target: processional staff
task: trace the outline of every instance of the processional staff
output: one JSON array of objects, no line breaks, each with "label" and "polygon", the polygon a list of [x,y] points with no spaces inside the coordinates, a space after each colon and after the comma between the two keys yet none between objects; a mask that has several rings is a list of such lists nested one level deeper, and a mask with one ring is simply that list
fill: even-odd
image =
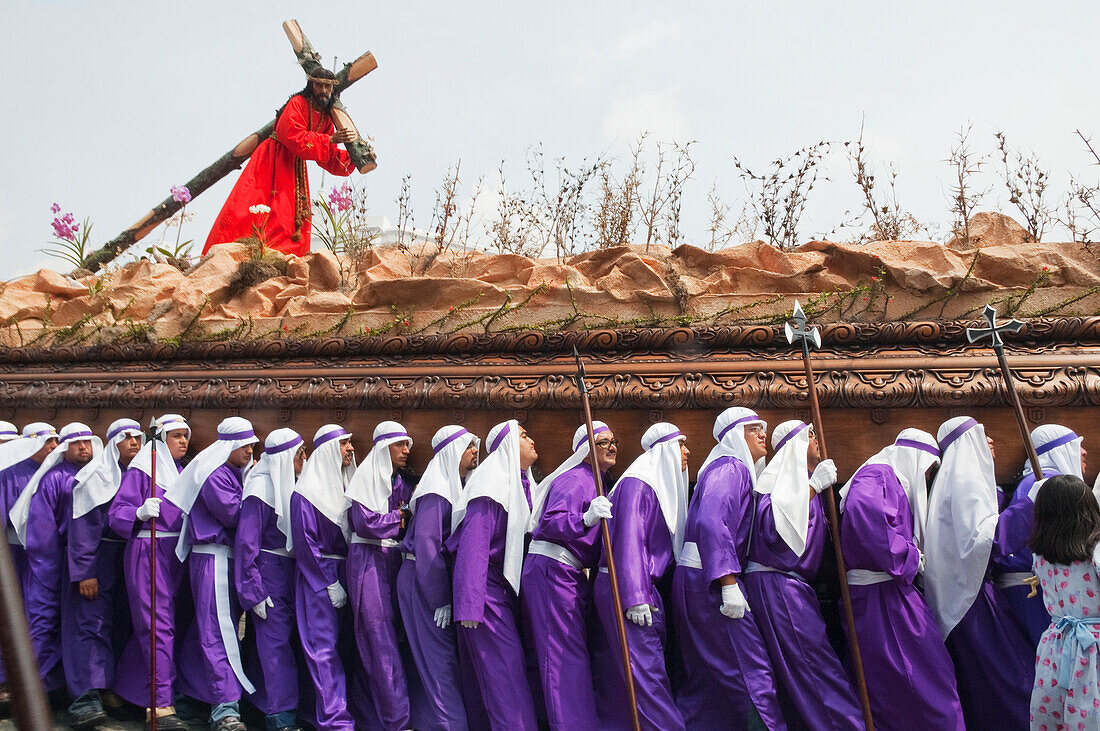
[{"label": "processional staff", "polygon": [[[157,592],[156,575],[157,556],[156,551],[156,517],[152,517],[149,522],[150,548],[150,697],[150,712],[149,727],[151,731],[157,731],[157,705],[156,682],[157,649],[156,614],[156,596]],[[151,440],[150,497],[157,498],[157,422],[154,416],[150,424]]]},{"label": "processional staff", "polygon": [[1013,407],[1019,429],[1036,481],[1041,480],[1043,475],[1038,456],[1032,440],[1012,374],[1008,365],[1004,352],[1004,343],[1000,334],[1004,332],[1018,333],[1025,324],[1016,318],[998,326],[996,322],[996,309],[988,303],[982,311],[988,324],[988,328],[966,328],[966,335],[969,342],[974,343],[988,337],[996,354],[1007,394]]},{"label": "processional staff", "polygon": [[[821,492],[825,502],[839,576],[841,595],[849,643],[866,730],[873,731],[874,726],[856,630],[845,564],[843,558],[839,530],[839,517],[833,490],[827,489]],[[821,348],[821,339],[817,327],[807,327],[807,318],[797,300],[791,317],[795,324],[786,323],[784,329],[787,340],[792,344],[798,339],[801,344],[807,389],[818,442],[820,459],[828,459],[822,419],[810,355],[810,342],[817,348]]]},{"label": "processional staff", "polygon": [[[630,658],[628,641],[612,546],[609,524],[606,519],[600,519],[601,534],[611,590],[618,637],[623,660],[625,679],[634,731],[642,731]],[[574,351],[577,367],[577,381],[580,392],[587,427],[589,450],[589,458],[594,476],[596,496],[604,497],[604,491],[597,456],[593,420],[588,392],[585,380],[585,368],[578,351],[574,345]]]}]

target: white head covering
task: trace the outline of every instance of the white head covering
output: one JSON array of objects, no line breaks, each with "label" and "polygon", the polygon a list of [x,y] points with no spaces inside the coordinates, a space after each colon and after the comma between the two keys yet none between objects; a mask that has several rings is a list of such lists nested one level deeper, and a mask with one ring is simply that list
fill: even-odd
[{"label": "white head covering", "polygon": [[0,443],[0,472],[5,470],[27,459],[36,453],[45,445],[48,440],[59,436],[53,426],[43,422],[34,422],[24,427],[22,436],[5,442]]},{"label": "white head covering", "polygon": [[712,433],[717,442],[704,461],[696,479],[701,480],[708,467],[716,460],[723,457],[734,457],[741,461],[748,469],[754,489],[757,478],[755,464],[745,439],[744,430],[752,425],[761,425],[766,431],[767,425],[753,410],[742,407],[729,407],[716,418]]},{"label": "white head covering", "polygon": [[987,443],[983,426],[970,417],[956,417],[942,424],[937,435],[942,462],[931,491],[924,550],[926,562],[924,577],[926,597],[945,639],[972,605],[986,573],[998,519],[998,506],[993,459]]},{"label": "white head covering", "polygon": [[0,443],[6,442],[18,438],[21,434],[13,423],[6,421],[0,421]]},{"label": "white head covering", "polygon": [[809,511],[809,477],[807,452],[810,438],[810,426],[800,420],[788,420],[774,428],[771,438],[774,454],[757,479],[755,491],[761,494],[770,494],[777,532],[787,545],[799,557],[805,552],[808,529]]},{"label": "white head covering", "polygon": [[[313,452],[304,467],[293,491],[300,495],[330,521],[338,525],[344,534],[348,536],[348,521],[346,513],[348,502],[344,492],[354,474],[356,465],[354,458],[348,467],[343,467],[340,449],[341,443],[351,438],[352,434],[335,424],[328,424],[318,429],[313,438]],[[288,534],[288,549],[292,548],[292,537]]]},{"label": "white head covering", "polygon": [[389,513],[389,499],[392,493],[393,466],[389,450],[389,445],[400,442],[408,442],[410,449],[413,441],[403,426],[395,421],[384,421],[376,426],[373,435],[373,447],[364,460],[358,467],[346,490],[347,498],[360,504],[374,513]]},{"label": "white head covering", "polygon": [[[459,505],[452,508],[452,532],[456,530],[463,520],[469,502],[475,498],[486,497],[500,504],[507,514],[507,522],[503,574],[515,592],[519,592],[524,550],[524,541],[531,512],[522,487],[519,448],[519,424],[515,419],[497,424],[488,434],[487,441],[489,445],[487,457],[470,475]],[[525,472],[533,493],[536,485],[528,468]],[[537,496],[532,493],[532,505]]]},{"label": "white head covering", "polygon": [[[252,426],[248,420],[240,417],[230,417],[223,420],[217,427],[218,436],[216,441],[201,451],[183,470],[174,484],[166,489],[165,498],[180,508],[184,515],[183,524],[177,544],[176,553],[181,561],[185,560],[190,551],[190,546],[187,539],[189,515],[203,485],[214,471],[225,464],[231,452],[237,449],[258,442]],[[245,466],[245,476],[251,465]]]},{"label": "white head covering", "polygon": [[190,438],[191,430],[185,419],[177,414],[165,414],[154,421],[156,439],[145,443],[130,463],[129,469],[137,469],[152,479],[152,454],[155,445],[157,462],[156,467],[156,485],[152,486],[151,497],[161,497],[179,478],[179,469],[175,461],[171,456],[170,450],[164,439],[172,431],[185,430]]},{"label": "white head covering", "polygon": [[68,443],[84,440],[92,441],[93,461],[98,458],[103,449],[102,440],[93,435],[90,427],[82,423],[73,422],[64,426],[59,435],[59,445],[45,459],[29,481],[10,512],[10,519],[20,544],[26,547],[26,534],[31,500],[38,489],[41,479],[63,459]]},{"label": "white head covering", "polygon": [[637,478],[651,487],[655,493],[672,540],[674,556],[678,557],[683,544],[688,500],[688,471],[680,468],[682,463],[680,445],[686,438],[675,425],[663,421],[649,427],[640,441],[644,451],[626,470],[608,496],[614,501],[615,491],[625,478]]},{"label": "white head covering", "polygon": [[136,420],[125,418],[113,422],[108,429],[105,447],[101,454],[86,465],[76,474],[72,497],[73,519],[79,518],[113,499],[119,488],[124,468],[119,463],[119,443],[130,436],[143,437],[140,425]]},{"label": "white head covering", "polygon": [[[590,448],[588,439],[587,424],[577,427],[572,441],[573,453],[556,469],[542,480],[535,491],[539,498],[536,503],[533,494],[533,505],[528,530],[533,531],[537,526],[542,514],[549,489],[555,479],[588,459]],[[603,421],[593,420],[593,434],[598,437],[600,433],[612,431]]]},{"label": "white head covering", "polygon": [[303,442],[302,437],[294,430],[287,428],[281,428],[270,433],[265,439],[264,452],[245,478],[243,486],[242,499],[255,496],[275,511],[277,527],[287,539],[289,547],[291,532],[289,518],[289,506],[295,483],[294,460],[299,447]]},{"label": "white head covering", "polygon": [[[1045,424],[1032,429],[1031,436],[1044,477],[1049,477],[1055,474],[1073,475],[1082,479],[1081,450],[1083,439],[1070,429],[1056,424]],[[1024,460],[1023,477],[1034,474],[1030,460]]]},{"label": "white head covering", "polygon": [[[914,428],[907,428],[900,432],[893,443],[868,459],[853,473],[853,477],[865,466],[879,464],[889,466],[904,488],[914,520],[913,530],[917,548],[923,550],[925,525],[928,511],[928,491],[925,478],[928,469],[939,462],[939,447],[934,437],[925,431]],[[840,491],[841,507],[843,511],[851,486],[851,478]]]},{"label": "white head covering", "polygon": [[461,496],[462,483],[459,471],[462,455],[471,444],[480,446],[480,439],[461,426],[452,425],[440,428],[432,438],[433,456],[429,462],[421,479],[409,502],[409,510],[415,513],[417,502],[421,497],[432,494],[438,495],[455,507]]}]

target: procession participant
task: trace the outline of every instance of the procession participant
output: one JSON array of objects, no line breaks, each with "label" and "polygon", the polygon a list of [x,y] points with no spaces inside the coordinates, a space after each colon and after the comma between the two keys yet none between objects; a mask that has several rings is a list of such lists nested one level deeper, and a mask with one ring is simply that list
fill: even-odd
[{"label": "procession participant", "polygon": [[739,578],[748,562],[747,554],[754,513],[755,462],[766,453],[766,423],[751,409],[731,406],[717,417],[712,431],[717,443],[703,463],[687,513],[684,546],[677,561],[673,583],[673,608],[686,676],[676,699],[687,728],[706,729],[724,726],[786,728],[777,697],[771,663],[753,611]]},{"label": "procession participant", "polygon": [[[7,540],[14,568],[22,591],[26,580],[26,560],[24,548],[19,543],[9,519],[9,513],[28,482],[45,458],[57,446],[57,433],[51,425],[41,422],[35,422],[24,427],[22,437],[17,434],[12,438],[8,429],[4,426],[5,435],[4,442],[0,444],[0,526],[5,534],[2,540]],[[4,664],[0,661],[0,707],[10,705],[11,697]]]},{"label": "procession participant", "polygon": [[[359,135],[353,130],[335,131],[329,112],[334,101],[335,74],[322,68],[314,72],[303,90],[291,97],[277,113],[273,135],[262,141],[250,157],[211,229],[202,253],[206,254],[212,245],[230,242],[262,232],[265,246],[287,253],[303,256],[309,253],[312,215],[306,161],[311,159],[332,175],[349,176],[355,169],[348,153],[336,145],[357,140]],[[263,214],[253,214],[249,209],[264,203],[270,210]]]},{"label": "procession participant", "polygon": [[1034,651],[1021,629],[1005,610],[988,574],[998,520],[993,461],[985,436],[984,427],[971,417],[953,417],[940,426],[937,436],[942,461],[931,491],[925,537],[925,594],[953,660],[967,729],[1027,729],[1031,687],[1034,679]]},{"label": "procession participant", "polygon": [[[596,570],[602,549],[599,521],[613,517],[608,497],[596,495],[595,482],[589,458],[588,426],[582,424],[574,433],[572,455],[540,483],[535,493],[542,499],[534,505],[529,523],[532,537],[522,575],[523,591],[521,597],[526,634],[531,640],[537,661],[549,724],[552,729],[595,729],[597,717],[587,635],[591,604],[591,583],[585,571]],[[618,444],[613,432],[603,421],[593,421],[597,463],[602,475],[615,465]]]},{"label": "procession participant", "polygon": [[455,555],[453,583],[453,619],[459,623],[458,640],[472,667],[492,729],[536,729],[537,725],[533,696],[526,676],[524,650],[521,642],[519,594],[525,540],[531,512],[533,481],[529,470],[538,457],[532,437],[513,419],[494,426],[487,436],[487,458],[471,473],[460,504],[452,510],[452,532],[447,545]]},{"label": "procession participant", "polygon": [[108,428],[105,448],[76,474],[72,492],[72,510],[67,542],[68,588],[62,614],[62,630],[66,640],[61,648],[68,689],[75,699],[69,710],[74,724],[81,723],[90,726],[107,718],[103,710],[104,694],[114,683],[116,664],[129,633],[128,620],[119,621],[128,613],[123,583],[123,542],[107,528],[108,507],[118,490],[125,470],[142,447],[142,431],[137,421],[126,418],[114,421]]},{"label": "procession participant", "polygon": [[825,549],[827,529],[825,513],[819,494],[836,483],[836,469],[831,460],[820,460],[814,427],[794,419],[779,424],[772,433],[773,456],[756,481],[757,502],[748,563],[743,578],[780,687],[784,712],[794,726],[796,717],[810,729],[858,728],[863,725],[862,709],[836,653],[828,643],[825,624],[817,596],[810,584],[819,570]]},{"label": "procession participant", "polygon": [[287,547],[290,535],[290,502],[296,478],[305,464],[305,448],[303,438],[291,428],[280,428],[267,435],[263,454],[244,480],[240,513],[234,544],[234,575],[241,606],[249,608],[253,615],[254,641],[246,651],[245,668],[258,687],[248,698],[265,716],[267,731],[296,731],[299,696],[297,662],[294,646],[297,634],[294,610],[294,557]]},{"label": "procession participant", "polygon": [[854,616],[875,727],[895,729],[965,729],[952,663],[931,610],[914,583],[925,562],[921,551],[927,507],[927,472],[939,462],[939,447],[931,434],[911,427],[900,432],[895,441],[865,462],[841,491],[841,540]]},{"label": "procession participant", "polygon": [[[176,624],[175,598],[183,576],[183,566],[175,552],[183,521],[181,510],[161,497],[178,479],[190,441],[191,431],[185,419],[177,414],[166,414],[155,420],[156,454],[156,484],[152,485],[153,443],[148,441],[132,460],[108,509],[108,522],[112,530],[127,541],[124,553],[124,575],[134,632],[117,667],[114,690],[128,702],[144,707],[150,700],[151,641],[155,622],[156,681],[155,694],[157,723],[161,731],[186,731],[189,727],[176,713],[173,705],[176,670],[175,656]],[[150,571],[150,556],[156,561],[154,587]],[[156,528],[155,556],[153,552],[150,521]],[[155,590],[155,621],[151,611],[151,597]]]},{"label": "procession participant", "polygon": [[[47,456],[31,478],[9,514],[18,541],[26,550],[27,569],[24,596],[31,642],[45,689],[51,691],[62,688],[64,683],[61,646],[70,639],[62,635],[61,609],[68,576],[66,553],[67,536],[72,513],[72,488],[76,473],[102,450],[102,442],[86,424],[74,422],[63,427],[59,434],[58,447]],[[105,716],[100,705],[95,713],[85,717]],[[81,728],[89,727],[102,719],[94,718],[92,723]]]},{"label": "procession participant", "polygon": [[20,432],[13,423],[6,421],[0,421],[0,444],[8,442],[20,438]]},{"label": "procession participant", "polygon": [[355,472],[355,456],[350,433],[334,423],[319,428],[313,438],[313,453],[307,461],[295,486],[290,505],[291,539],[287,547],[295,554],[295,609],[305,664],[312,682],[315,699],[312,722],[314,726],[331,731],[355,729],[355,725],[347,705],[347,685],[344,667],[339,653],[341,626],[348,597],[345,587],[349,532],[345,489]]},{"label": "procession participant", "polygon": [[[1026,546],[1032,530],[1036,480],[1030,460],[1025,460],[1023,475],[998,521],[994,545],[993,577],[1003,599],[1003,605],[1024,630],[1033,646],[1037,647],[1042,634],[1051,623],[1041,592],[1029,597],[1033,589],[1027,580],[1032,576],[1032,553]],[[1031,435],[1044,479],[1058,475],[1071,475],[1082,478],[1087,452],[1083,446],[1083,438],[1064,426],[1049,424],[1039,426],[1032,430]]]},{"label": "procession participant", "polygon": [[349,502],[348,517],[351,533],[347,564],[348,587],[358,658],[370,691],[370,704],[377,722],[383,730],[404,729],[410,726],[410,705],[406,679],[398,646],[396,580],[401,561],[399,536],[414,486],[398,472],[406,466],[412,442],[405,428],[397,422],[383,421],[374,428],[372,449],[359,465],[346,491]]},{"label": "procession participant", "polygon": [[250,693],[256,690],[244,672],[236,628],[242,611],[236,594],[231,559],[243,488],[243,480],[252,464],[253,446],[258,440],[249,421],[240,417],[228,417],[218,424],[216,441],[204,449],[186,466],[173,486],[166,490],[165,498],[183,511],[183,527],[177,540],[176,553],[181,561],[187,561],[196,620],[189,628],[180,651],[180,690],[189,696],[212,705],[209,724],[214,731],[243,731],[246,727],[240,719],[239,701],[243,691]]},{"label": "procession participant", "polygon": [[[615,504],[614,518],[609,523],[622,606],[629,622],[625,624],[640,720],[645,727],[665,729],[684,729],[683,719],[673,699],[665,663],[666,621],[665,602],[662,594],[683,544],[688,495],[687,461],[689,454],[684,435],[672,424],[661,422],[650,427],[641,438],[643,454],[636,459],[614,486],[608,498]],[[609,648],[619,648],[615,610],[604,555],[594,585],[594,600]],[[624,709],[605,702],[598,707],[603,725],[626,727],[629,721]],[[611,651],[606,656],[613,665],[606,672],[625,684],[625,672],[621,653]],[[620,703],[627,697],[625,691],[615,694]]]},{"label": "procession participant", "polygon": [[460,501],[463,482],[477,463],[480,440],[461,426],[446,426],[436,432],[432,439],[433,455],[408,504],[412,515],[401,547],[404,557],[397,579],[399,607],[413,658],[426,694],[423,724],[429,728],[459,731],[469,728],[464,704],[464,677],[460,671],[456,631],[452,623],[453,613],[452,586],[449,563],[444,544],[451,533],[451,511]]}]

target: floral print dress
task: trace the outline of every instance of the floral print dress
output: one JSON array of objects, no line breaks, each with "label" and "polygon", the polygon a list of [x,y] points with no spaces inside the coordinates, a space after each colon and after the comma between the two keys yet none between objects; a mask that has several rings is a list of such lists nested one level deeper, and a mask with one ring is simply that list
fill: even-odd
[{"label": "floral print dress", "polygon": [[1037,649],[1035,682],[1030,703],[1031,728],[1043,731],[1080,731],[1100,729],[1100,657],[1098,647],[1100,637],[1100,545],[1090,561],[1078,561],[1068,565],[1052,563],[1037,555],[1033,557],[1033,569],[1042,589],[1045,604],[1052,617],[1052,624],[1043,634]]}]

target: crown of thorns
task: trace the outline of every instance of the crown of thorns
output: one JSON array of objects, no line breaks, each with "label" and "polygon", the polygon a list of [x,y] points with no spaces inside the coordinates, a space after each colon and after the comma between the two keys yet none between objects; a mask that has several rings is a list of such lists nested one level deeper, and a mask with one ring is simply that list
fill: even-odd
[{"label": "crown of thorns", "polygon": [[320,83],[323,83],[335,85],[337,80],[333,78],[322,77],[310,75],[307,76],[308,80]]}]

